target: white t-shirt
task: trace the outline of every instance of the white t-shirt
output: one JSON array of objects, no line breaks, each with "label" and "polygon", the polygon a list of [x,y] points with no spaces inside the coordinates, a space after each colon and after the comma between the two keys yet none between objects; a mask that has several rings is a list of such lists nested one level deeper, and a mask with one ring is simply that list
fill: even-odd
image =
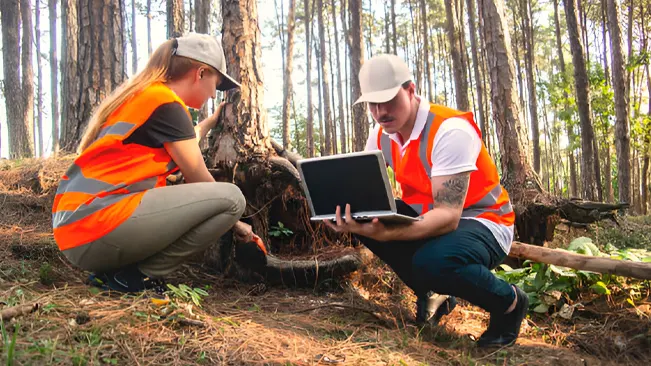
[{"label": "white t-shirt", "polygon": [[[432,164],[431,177],[458,174],[464,172],[474,171],[478,169],[475,164],[482,147],[482,141],[472,125],[465,119],[453,117],[445,120],[441,125],[434,139],[431,157]],[[430,107],[429,103],[421,97],[414,127],[408,141],[403,146],[398,133],[388,134],[389,138],[397,143],[403,156],[411,141],[419,139],[421,131],[425,127]],[[514,234],[514,229],[513,225],[508,226],[499,224],[483,218],[463,217],[462,219],[477,220],[486,226],[494,236],[505,253],[509,253]],[[380,126],[376,124],[373,130],[369,135],[365,150],[378,150],[378,144],[377,139]]]}]

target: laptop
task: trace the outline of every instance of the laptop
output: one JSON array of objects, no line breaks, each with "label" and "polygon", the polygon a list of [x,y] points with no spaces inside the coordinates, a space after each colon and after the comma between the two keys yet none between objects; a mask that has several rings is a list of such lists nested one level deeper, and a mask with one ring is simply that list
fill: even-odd
[{"label": "laptop", "polygon": [[336,220],[336,206],[341,206],[341,215],[344,216],[346,204],[350,204],[352,217],[357,221],[370,221],[377,218],[386,224],[409,223],[423,219],[407,205],[402,202],[408,209],[398,211],[396,202],[390,185],[385,161],[381,151],[366,151],[304,159],[298,161],[297,166],[301,179],[301,184],[307,198],[311,212],[311,221]]}]

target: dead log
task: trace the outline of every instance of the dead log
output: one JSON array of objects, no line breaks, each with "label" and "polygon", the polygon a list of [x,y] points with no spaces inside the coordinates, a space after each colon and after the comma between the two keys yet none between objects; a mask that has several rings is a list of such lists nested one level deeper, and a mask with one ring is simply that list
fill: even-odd
[{"label": "dead log", "polygon": [[359,269],[363,266],[363,261],[361,256],[355,252],[350,252],[331,259],[321,260],[317,258],[311,259],[295,260],[281,259],[271,255],[267,256],[267,264],[261,274],[264,278],[266,283],[273,284],[278,284],[293,287],[315,286],[319,283],[325,280],[339,280],[343,277]]},{"label": "dead log", "polygon": [[0,319],[3,321],[7,321],[20,316],[24,315],[29,314],[35,311],[40,307],[38,303],[28,305],[19,305],[0,310]]},{"label": "dead log", "polygon": [[621,276],[648,280],[651,279],[651,263],[646,263],[618,260],[607,258],[584,255],[561,249],[554,249],[531,245],[513,241],[509,256],[512,257],[531,260],[535,262],[550,264],[581,270],[618,275]]}]

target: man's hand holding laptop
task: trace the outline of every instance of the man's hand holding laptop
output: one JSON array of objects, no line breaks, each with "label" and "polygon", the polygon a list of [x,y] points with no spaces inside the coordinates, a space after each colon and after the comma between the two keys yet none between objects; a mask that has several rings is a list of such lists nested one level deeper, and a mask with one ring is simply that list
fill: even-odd
[{"label": "man's hand holding laptop", "polygon": [[341,212],[341,207],[337,205],[335,220],[323,220],[325,224],[337,232],[348,232],[370,238],[377,241],[386,241],[391,240],[390,233],[386,226],[377,218],[373,218],[371,222],[358,222],[352,218],[350,205],[346,204],[345,212],[343,218]]}]

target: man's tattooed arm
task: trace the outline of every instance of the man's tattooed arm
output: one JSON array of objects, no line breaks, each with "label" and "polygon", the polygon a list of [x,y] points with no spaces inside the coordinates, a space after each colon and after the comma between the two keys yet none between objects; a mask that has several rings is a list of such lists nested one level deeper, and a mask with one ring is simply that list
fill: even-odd
[{"label": "man's tattooed arm", "polygon": [[435,207],[447,206],[453,208],[462,208],[466,198],[469,182],[470,173],[462,173],[454,175],[441,177],[436,177],[432,178],[432,187]]}]

